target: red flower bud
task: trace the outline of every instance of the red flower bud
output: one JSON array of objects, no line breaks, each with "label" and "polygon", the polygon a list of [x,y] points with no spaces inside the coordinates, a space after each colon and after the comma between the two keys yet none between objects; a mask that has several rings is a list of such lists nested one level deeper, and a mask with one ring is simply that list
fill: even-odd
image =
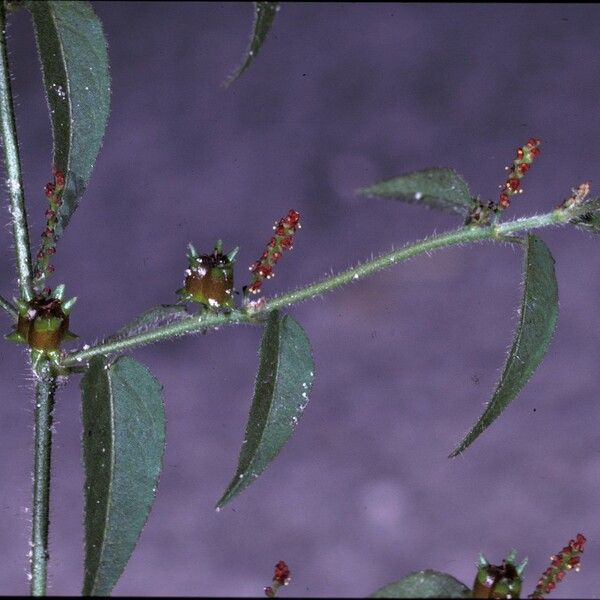
[{"label": "red flower bud", "polygon": [[58,187],[63,188],[65,184],[65,176],[63,172],[59,170],[55,170],[54,172],[54,176],[55,182]]}]

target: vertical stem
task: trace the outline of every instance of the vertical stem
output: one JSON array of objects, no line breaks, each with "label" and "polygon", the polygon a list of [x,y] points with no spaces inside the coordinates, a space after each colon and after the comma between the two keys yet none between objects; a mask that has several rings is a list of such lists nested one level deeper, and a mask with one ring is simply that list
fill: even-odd
[{"label": "vertical stem", "polygon": [[6,24],[6,15],[4,2],[0,2],[0,132],[3,144],[5,166],[9,191],[11,213],[18,274],[21,297],[27,301],[31,300],[33,295],[32,284],[32,272],[29,239],[26,210],[24,202],[23,187],[15,121],[5,32]]},{"label": "vertical stem", "polygon": [[32,542],[31,575],[31,595],[36,596],[45,595],[46,589],[48,553],[49,507],[51,461],[52,425],[54,402],[54,395],[56,388],[56,379],[51,370],[49,361],[43,361],[36,370],[38,380],[36,384],[35,425],[34,450],[35,458],[33,479]]}]

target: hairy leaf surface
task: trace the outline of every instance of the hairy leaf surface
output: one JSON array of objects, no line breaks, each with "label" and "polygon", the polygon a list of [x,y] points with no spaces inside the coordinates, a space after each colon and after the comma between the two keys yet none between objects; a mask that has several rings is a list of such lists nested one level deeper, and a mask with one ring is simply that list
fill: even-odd
[{"label": "hairy leaf surface", "polygon": [[112,342],[121,340],[125,338],[145,332],[152,328],[192,318],[195,316],[188,312],[185,306],[181,305],[173,305],[163,304],[148,310],[137,317],[113,334],[104,339],[105,342]]},{"label": "hairy leaf surface", "polygon": [[109,112],[110,84],[108,68],[107,45],[100,22],[89,2],[68,0],[52,1],[28,1],[27,6],[33,17],[35,36],[42,68],[44,86],[49,107],[53,134],[54,150],[53,165],[65,174],[65,188],[62,194],[62,204],[59,208],[55,236],[60,237],[77,207],[90,177],[103,137]]},{"label": "hairy leaf surface", "polygon": [[111,364],[105,357],[93,358],[81,384],[83,401],[83,448],[85,472],[85,567],[83,595],[108,595],[120,577],[134,549],[151,509],[161,468],[165,436],[165,419],[161,386],[145,366],[124,355]]},{"label": "hairy leaf surface", "polygon": [[455,450],[449,456],[453,457],[463,451],[489,426],[518,394],[538,367],[546,353],[555,329],[558,312],[558,291],[553,258],[545,243],[535,235],[527,234],[525,249],[524,283],[519,322],[510,352],[500,380],[492,397],[481,417]]},{"label": "hairy leaf surface", "polygon": [[372,598],[467,598],[471,597],[471,590],[461,582],[452,576],[448,574],[432,570],[425,570],[412,573],[394,583],[388,584],[371,595]]},{"label": "hairy leaf surface", "polygon": [[406,174],[392,179],[380,182],[358,191],[358,193],[371,197],[377,197],[390,198],[412,203],[422,204],[428,207],[466,215],[473,206],[473,201],[467,184],[462,177],[453,170],[448,168],[432,168]]},{"label": "hairy leaf surface", "polygon": [[292,434],[308,402],[314,376],[314,368],[309,341],[301,326],[289,315],[281,317],[279,311],[273,311],[269,316],[260,347],[260,361],[249,418],[236,472],[227,489],[217,504],[218,508],[222,507],[251,483],[267,466],[275,457]]}]

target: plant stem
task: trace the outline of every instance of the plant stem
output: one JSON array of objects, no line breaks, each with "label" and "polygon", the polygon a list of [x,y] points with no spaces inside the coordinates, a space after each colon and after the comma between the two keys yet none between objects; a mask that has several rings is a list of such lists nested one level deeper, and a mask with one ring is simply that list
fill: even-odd
[{"label": "plant stem", "polygon": [[0,2],[0,133],[2,137],[5,164],[10,200],[10,211],[12,219],[16,259],[21,297],[28,302],[33,297],[32,282],[32,272],[27,217],[24,201],[23,186],[15,121],[5,32],[6,24],[6,16],[4,2]]},{"label": "plant stem", "polygon": [[272,310],[292,305],[333,290],[341,286],[413,257],[439,249],[465,243],[486,240],[506,242],[506,237],[514,233],[556,225],[564,225],[575,217],[590,211],[590,203],[566,210],[556,209],[551,212],[489,226],[478,226],[464,227],[427,238],[388,253],[315,283],[271,299],[258,311],[251,313],[244,310],[235,310],[230,313],[202,315],[160,327],[116,341],[102,343],[85,350],[74,352],[66,356],[62,363],[63,367],[72,367],[99,355],[104,355],[153,343],[158,341],[234,323],[253,323],[263,315]]},{"label": "plant stem", "polygon": [[56,379],[51,370],[51,365],[47,360],[38,366],[36,373],[38,380],[36,384],[35,425],[34,449],[35,457],[33,479],[32,541],[31,574],[31,595],[36,596],[45,595],[46,591],[48,552],[49,506],[51,461],[52,423],[54,403],[54,395],[56,388]]},{"label": "plant stem", "polygon": [[17,319],[18,315],[18,312],[15,306],[14,307],[11,303],[1,296],[0,297],[0,307],[10,314],[13,318]]}]

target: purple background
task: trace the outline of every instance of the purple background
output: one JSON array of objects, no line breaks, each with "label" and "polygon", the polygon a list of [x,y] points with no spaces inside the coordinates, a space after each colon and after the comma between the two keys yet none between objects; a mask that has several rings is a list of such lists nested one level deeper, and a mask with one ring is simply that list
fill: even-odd
[{"label": "purple background", "polygon": [[[353,189],[408,171],[437,165],[454,167],[482,197],[493,198],[517,147],[533,135],[543,139],[542,153],[510,210],[513,217],[550,209],[583,180],[599,181],[600,129],[600,7],[595,5],[285,4],[258,59],[227,92],[219,85],[241,60],[252,18],[251,4],[96,3],[95,7],[105,26],[112,72],[112,110],[105,142],[84,200],[60,244],[52,286],[62,281],[79,299],[71,323],[83,343],[92,343],[149,307],[172,300],[182,280],[188,241],[207,251],[220,236],[228,249],[239,243],[237,287],[247,282],[247,266],[261,253],[273,222],[293,207],[301,212],[303,229],[264,291],[270,295],[310,282],[391,248],[458,225],[455,217],[389,201],[357,198]],[[363,596],[417,568],[445,570],[470,585],[479,551],[497,563],[512,546],[530,558],[524,591],[529,593],[552,555],[580,530],[589,538],[581,573],[569,576],[553,597],[597,596],[600,585],[600,451],[598,389],[600,268],[597,237],[571,229],[541,232],[556,258],[560,297],[559,324],[547,358],[521,395],[469,451],[455,461],[445,458],[480,414],[498,378],[515,327],[522,257],[517,249],[483,244],[454,248],[398,266],[291,310],[311,338],[317,370],[311,402],[295,435],[263,476],[218,515],[213,506],[234,473],[253,389],[261,330],[242,326],[134,351],[163,383],[168,423],[164,470],[151,516],[115,594],[260,595],[280,558],[290,564],[294,582],[282,595]],[[32,459],[32,382],[21,350],[2,342],[0,424],[0,594],[26,594]],[[75,377],[57,399],[51,539],[51,594],[78,594],[81,586],[83,550],[79,387]],[[51,171],[51,139],[29,18],[23,11],[10,17],[9,37],[32,240],[38,242],[45,202],[42,191]],[[10,230],[7,215],[0,241],[0,292],[8,297],[15,292]]]}]

